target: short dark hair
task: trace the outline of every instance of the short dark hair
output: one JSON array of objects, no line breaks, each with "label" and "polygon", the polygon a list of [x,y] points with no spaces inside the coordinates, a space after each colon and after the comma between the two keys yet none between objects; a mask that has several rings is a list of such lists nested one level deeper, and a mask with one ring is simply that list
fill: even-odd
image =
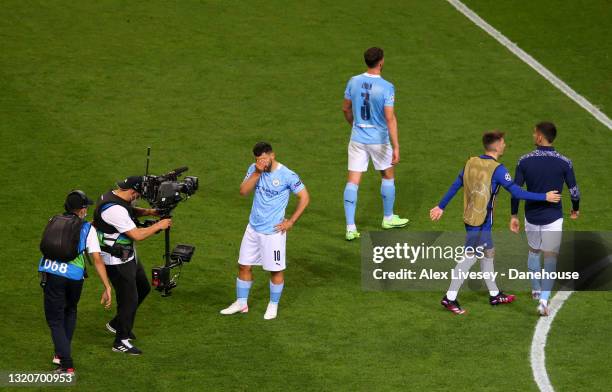
[{"label": "short dark hair", "polygon": [[491,145],[500,140],[504,138],[505,133],[497,130],[492,130],[494,131],[489,131],[484,133],[482,139],[483,145],[485,149],[485,150],[490,151],[490,149]]},{"label": "short dark hair", "polygon": [[364,52],[364,60],[369,69],[374,67],[383,59],[384,55],[383,49],[376,47],[371,47]]},{"label": "short dark hair", "polygon": [[555,140],[557,133],[557,132],[556,128],[554,124],[550,122],[541,122],[536,125],[536,127],[537,131],[542,134],[549,143],[551,143]]},{"label": "short dark hair", "polygon": [[264,153],[268,153],[273,152],[272,147],[269,143],[265,142],[257,142],[253,148],[253,153],[255,157],[259,157],[260,156]]}]

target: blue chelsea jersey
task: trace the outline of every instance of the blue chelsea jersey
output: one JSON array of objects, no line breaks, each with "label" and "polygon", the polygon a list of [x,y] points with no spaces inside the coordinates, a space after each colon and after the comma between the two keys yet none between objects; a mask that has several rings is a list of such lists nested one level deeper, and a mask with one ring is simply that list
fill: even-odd
[{"label": "blue chelsea jersey", "polygon": [[353,77],[349,80],[344,94],[344,98],[352,101],[353,121],[351,140],[365,144],[387,144],[390,142],[387,124],[384,112],[384,107],[393,107],[395,98],[394,86],[379,75],[375,75],[364,73]]},{"label": "blue chelsea jersey", "polygon": [[[475,226],[465,225],[468,232],[472,228],[491,230],[493,223],[493,211],[496,197],[500,187],[502,187],[511,193],[512,197],[525,200],[532,200],[539,201],[546,200],[546,194],[529,192],[522,189],[513,182],[509,173],[502,163],[494,171],[491,180],[490,188],[491,192],[489,201],[487,205],[487,214],[483,225],[479,226]],[[456,179],[438,205],[441,209],[445,209],[454,196],[463,185],[463,181],[464,169],[462,169]],[[493,157],[486,155],[479,155],[483,159],[494,159]]]},{"label": "blue chelsea jersey", "polygon": [[[296,194],[305,188],[297,174],[292,171],[283,165],[279,163],[277,169],[271,172],[263,172],[260,177],[255,187],[252,207],[249,222],[252,228],[257,232],[265,234],[271,234],[275,233],[275,226],[283,221],[285,216],[285,210],[288,204],[290,192]],[[255,163],[248,168],[245,178],[246,181],[255,171]]]}]

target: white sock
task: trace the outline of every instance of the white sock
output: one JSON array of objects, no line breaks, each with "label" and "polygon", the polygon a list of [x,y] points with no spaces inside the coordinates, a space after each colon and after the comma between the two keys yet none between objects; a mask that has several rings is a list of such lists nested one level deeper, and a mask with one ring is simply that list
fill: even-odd
[{"label": "white sock", "polygon": [[[481,272],[493,273],[494,269],[493,258],[483,257],[481,260]],[[485,278],[485,283],[489,291],[490,296],[495,296],[499,294],[499,290],[494,280]]]},{"label": "white sock", "polygon": [[393,216],[394,215],[389,215],[391,216],[384,216],[384,220],[388,221],[392,220]]},{"label": "white sock", "polygon": [[347,231],[356,231],[357,229],[355,224],[351,224],[346,226]]},{"label": "white sock", "polygon": [[[473,256],[466,256],[465,260],[461,263],[457,263],[453,270],[454,271],[453,276],[461,276],[460,273],[463,272],[468,272],[477,259]],[[459,290],[463,283],[464,279],[462,278],[452,278],[449,288],[446,294],[447,298],[452,301],[456,300]]]},{"label": "white sock", "polygon": [[542,305],[546,306],[548,305],[548,301],[543,299],[540,299],[540,304],[544,304]]},{"label": "white sock", "polygon": [[247,304],[247,300],[249,299],[245,298],[237,298],[237,302],[242,306],[246,306]]}]

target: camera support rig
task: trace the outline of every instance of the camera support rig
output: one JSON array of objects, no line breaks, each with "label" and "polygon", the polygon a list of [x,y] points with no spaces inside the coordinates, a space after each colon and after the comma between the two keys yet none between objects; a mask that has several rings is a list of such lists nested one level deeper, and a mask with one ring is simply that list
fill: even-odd
[{"label": "camera support rig", "polygon": [[[165,247],[164,258],[165,262],[164,266],[160,266],[152,268],[152,284],[157,290],[161,292],[163,297],[171,296],[171,290],[177,285],[183,263],[190,261],[195,251],[195,246],[184,244],[177,244],[174,249],[170,253],[170,228],[165,230]],[[177,267],[180,269],[172,276],[172,270]]]},{"label": "camera support rig", "polygon": [[[162,212],[160,219],[172,218],[170,213],[179,203],[195,193],[198,188],[198,178],[187,176],[183,182],[178,182],[178,177],[189,168],[185,167],[178,168],[162,176],[155,176],[149,175],[149,167],[151,147],[147,147],[146,173],[144,179],[144,185],[143,196],[151,206]],[[177,285],[183,263],[189,263],[195,251],[194,245],[178,244],[170,252],[170,227],[164,230],[164,265],[152,268],[152,285],[164,297],[171,295],[171,290]],[[186,198],[181,197],[181,193],[186,194]],[[178,268],[177,272],[173,274],[173,269]]]}]

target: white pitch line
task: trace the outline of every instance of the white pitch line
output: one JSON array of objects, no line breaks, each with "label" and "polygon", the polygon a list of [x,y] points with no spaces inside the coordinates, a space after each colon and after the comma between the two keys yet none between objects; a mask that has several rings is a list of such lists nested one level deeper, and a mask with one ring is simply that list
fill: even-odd
[{"label": "white pitch line", "polygon": [[556,76],[531,56],[489,24],[459,0],[446,0],[479,27],[485,31],[491,36],[536,71],[558,89],[575,102],[587,111],[606,127],[612,131],[612,120],[605,114],[581,95],[579,94],[563,81]]},{"label": "white pitch line", "polygon": [[545,348],[548,334],[555,316],[562,306],[565,301],[569,298],[573,291],[559,291],[552,299],[549,306],[550,314],[546,317],[540,317],[535,329],[531,345],[530,360],[534,379],[541,392],[555,392],[548,376],[545,364]]},{"label": "white pitch line", "polygon": [[[536,325],[532,341],[530,355],[530,360],[534,379],[541,392],[555,392],[548,376],[545,364],[545,348],[548,334],[555,316],[565,302],[574,291],[559,291],[552,299],[549,306],[550,312],[549,317],[541,317]],[[581,272],[581,280],[587,280],[599,272],[607,268],[612,261],[612,255],[609,255]]]}]

